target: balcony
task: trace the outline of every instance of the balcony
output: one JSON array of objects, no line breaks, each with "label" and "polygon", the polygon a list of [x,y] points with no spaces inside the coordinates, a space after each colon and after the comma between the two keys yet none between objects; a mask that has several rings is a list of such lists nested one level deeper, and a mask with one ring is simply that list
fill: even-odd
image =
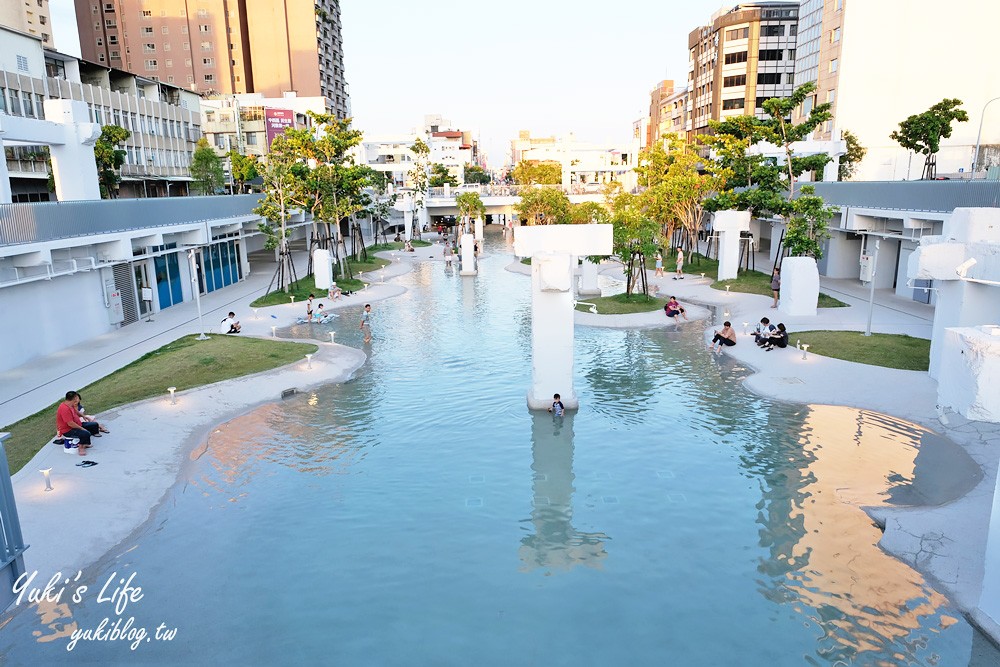
[{"label": "balcony", "polygon": [[8,171],[12,177],[17,177],[34,176],[40,178],[45,178],[49,174],[47,164],[45,161],[6,158],[6,162]]}]

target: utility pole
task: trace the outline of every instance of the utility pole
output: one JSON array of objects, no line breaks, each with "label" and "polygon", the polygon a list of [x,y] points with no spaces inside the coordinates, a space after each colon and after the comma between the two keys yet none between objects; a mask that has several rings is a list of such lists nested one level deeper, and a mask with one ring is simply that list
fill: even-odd
[{"label": "utility pole", "polygon": [[875,239],[875,251],[871,266],[871,272],[869,284],[870,291],[869,298],[869,308],[865,336],[871,336],[871,329],[873,314],[875,286],[875,279],[877,271],[877,266],[879,251],[880,239]]}]

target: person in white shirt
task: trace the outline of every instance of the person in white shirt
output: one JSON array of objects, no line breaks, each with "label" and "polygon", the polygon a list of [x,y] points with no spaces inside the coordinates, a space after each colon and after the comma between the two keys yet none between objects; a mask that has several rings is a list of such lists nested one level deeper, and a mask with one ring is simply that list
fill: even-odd
[{"label": "person in white shirt", "polygon": [[220,326],[220,332],[224,334],[239,334],[241,328],[240,324],[235,318],[235,312],[229,312],[227,318],[223,319]]}]

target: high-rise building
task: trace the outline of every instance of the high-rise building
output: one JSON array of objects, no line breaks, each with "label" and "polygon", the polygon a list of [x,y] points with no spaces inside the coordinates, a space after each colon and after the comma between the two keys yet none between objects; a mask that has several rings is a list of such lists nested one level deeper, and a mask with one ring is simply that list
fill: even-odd
[{"label": "high-rise building", "polygon": [[275,99],[292,90],[302,97],[326,97],[328,110],[342,118],[350,115],[350,101],[344,74],[339,0],[317,0],[313,2],[274,2],[235,0],[117,0],[74,0],[83,59],[121,69],[203,93],[241,94],[256,93]]},{"label": "high-rise building", "polygon": [[[795,123],[807,117],[816,104],[830,103],[832,112],[836,115],[836,97],[840,72],[839,67],[842,39],[844,0],[803,0],[799,12],[799,29],[794,82],[796,87],[809,83],[816,83],[816,92],[792,115]],[[816,131],[816,139],[830,139],[834,123],[832,119]]]},{"label": "high-rise building", "polygon": [[39,38],[43,46],[49,48],[54,48],[53,33],[48,0],[3,0],[0,4],[0,27],[4,27],[19,31]]},{"label": "high-rise building", "polygon": [[769,98],[788,96],[793,90],[799,6],[797,1],[763,1],[738,4],[713,14],[711,24],[697,28],[689,34],[688,46],[689,54],[688,86],[690,110],[687,127],[689,137],[710,132],[708,120],[723,120],[730,116],[753,115],[764,117],[763,102]]}]

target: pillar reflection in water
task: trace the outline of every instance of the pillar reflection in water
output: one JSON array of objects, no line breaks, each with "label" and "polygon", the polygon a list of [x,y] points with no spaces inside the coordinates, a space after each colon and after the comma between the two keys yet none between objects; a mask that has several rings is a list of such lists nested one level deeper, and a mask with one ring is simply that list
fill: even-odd
[{"label": "pillar reflection in water", "polygon": [[535,533],[522,538],[519,554],[524,572],[540,568],[568,570],[577,565],[597,567],[606,556],[604,542],[610,539],[606,534],[598,532],[592,533],[578,531],[572,524],[574,483],[573,462],[573,415],[557,417],[547,413],[535,413],[532,417],[532,434],[533,508],[530,519]]}]

